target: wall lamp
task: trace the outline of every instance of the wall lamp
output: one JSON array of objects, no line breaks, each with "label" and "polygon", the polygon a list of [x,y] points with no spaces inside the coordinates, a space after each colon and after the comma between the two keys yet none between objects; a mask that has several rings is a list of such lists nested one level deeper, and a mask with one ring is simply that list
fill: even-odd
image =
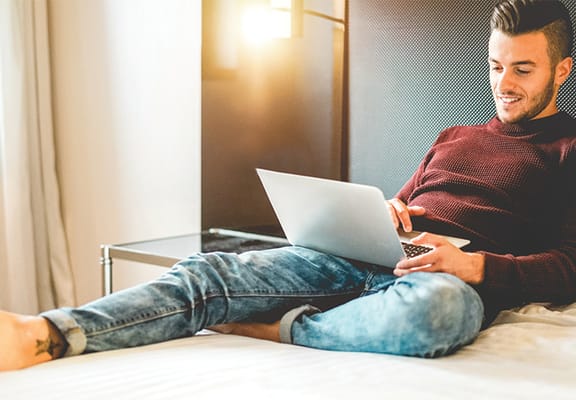
[{"label": "wall lamp", "polygon": [[[238,66],[242,41],[255,49],[275,39],[286,39],[304,37],[304,16],[307,15],[328,20],[338,25],[345,30],[346,26],[345,20],[310,9],[305,8],[305,0],[203,0],[203,56],[203,76],[214,79],[233,77]],[[336,3],[340,2],[343,6],[345,0],[330,0]]]},{"label": "wall lamp", "polygon": [[269,0],[265,1],[252,2],[248,1],[243,12],[242,25],[242,30],[244,38],[251,42],[265,41],[274,38],[281,38],[302,37],[304,32],[304,15],[306,14],[328,20],[344,26],[346,21],[329,15],[305,8],[304,4],[304,0]]}]

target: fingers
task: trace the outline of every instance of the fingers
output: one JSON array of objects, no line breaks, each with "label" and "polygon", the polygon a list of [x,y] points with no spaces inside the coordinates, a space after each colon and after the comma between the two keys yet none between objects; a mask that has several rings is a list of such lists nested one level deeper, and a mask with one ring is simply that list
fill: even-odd
[{"label": "fingers", "polygon": [[446,239],[440,236],[425,232],[410,240],[414,244],[428,246],[434,250],[412,258],[406,258],[398,262],[394,271],[394,275],[401,276],[411,273],[424,270],[428,272],[448,272],[446,269],[447,266],[445,261],[449,259],[454,250],[459,251]]},{"label": "fingers", "polygon": [[389,209],[391,215],[396,228],[402,227],[406,232],[411,232],[413,227],[411,220],[411,216],[417,216],[424,215],[426,211],[423,207],[415,206],[408,206],[403,202],[396,198],[395,198],[388,201]]},{"label": "fingers", "polygon": [[425,208],[420,206],[408,206],[408,209],[411,216],[415,216],[424,215],[426,212]]},{"label": "fingers", "polygon": [[423,245],[433,247],[437,247],[448,244],[450,242],[446,238],[433,234],[427,232],[423,232],[410,240],[412,243],[418,245]]},{"label": "fingers", "polygon": [[429,265],[425,265],[408,269],[395,268],[393,272],[394,276],[401,277],[412,273],[421,271],[426,272],[435,272],[433,269],[433,265],[427,264]]},{"label": "fingers", "polygon": [[400,222],[396,209],[396,208],[393,203],[394,199],[386,202],[387,207],[390,215],[394,224],[395,228],[399,228]]},{"label": "fingers", "polygon": [[418,270],[425,269],[431,270],[432,266],[436,264],[437,260],[437,255],[432,251],[416,257],[410,258],[406,258],[397,263],[396,270],[414,272]]},{"label": "fingers", "polygon": [[400,261],[396,266],[396,270],[403,275],[425,269],[431,272],[436,269],[433,268],[438,262],[441,256],[437,250],[439,248],[448,244],[446,239],[436,235],[424,232],[411,240],[412,244],[432,247],[434,250],[412,258],[406,258]]},{"label": "fingers", "polygon": [[436,235],[428,233],[422,233],[411,240],[412,244],[429,246],[433,248],[432,250],[419,256],[411,258],[406,258],[398,262],[393,272],[396,276],[401,277],[418,271],[429,272],[441,272],[451,274],[470,284],[479,284],[484,280],[485,272],[485,262],[483,254],[465,252],[452,244],[446,238]]}]

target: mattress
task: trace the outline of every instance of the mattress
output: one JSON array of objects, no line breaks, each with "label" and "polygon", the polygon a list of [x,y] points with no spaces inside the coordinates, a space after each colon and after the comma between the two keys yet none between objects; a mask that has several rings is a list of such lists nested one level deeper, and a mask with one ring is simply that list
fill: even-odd
[{"label": "mattress", "polygon": [[203,398],[220,399],[229,396],[254,399],[351,399],[365,397],[408,399],[576,399],[576,304],[561,308],[555,308],[540,304],[532,304],[520,309],[503,312],[487,330],[483,331],[475,342],[453,355],[438,359],[421,359],[377,354],[324,351],[230,335],[223,335],[205,331],[194,337],[136,348],[90,354],[63,359],[19,371],[0,373],[0,397],[4,399],[166,399]]}]

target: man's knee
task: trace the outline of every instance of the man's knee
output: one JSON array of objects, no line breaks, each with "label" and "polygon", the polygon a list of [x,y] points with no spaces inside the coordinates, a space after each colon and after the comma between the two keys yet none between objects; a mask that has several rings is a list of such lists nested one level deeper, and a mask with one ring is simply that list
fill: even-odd
[{"label": "man's knee", "polygon": [[388,295],[395,295],[402,306],[404,314],[406,331],[406,339],[403,346],[407,355],[412,355],[424,357],[434,357],[448,354],[473,341],[481,327],[483,315],[483,306],[480,298],[473,288],[454,276],[446,274],[415,273],[397,280]]}]

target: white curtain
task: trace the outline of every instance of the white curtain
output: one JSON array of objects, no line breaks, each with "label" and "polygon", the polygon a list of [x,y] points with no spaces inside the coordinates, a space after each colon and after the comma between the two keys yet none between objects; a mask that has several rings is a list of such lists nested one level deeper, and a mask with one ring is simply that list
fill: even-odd
[{"label": "white curtain", "polygon": [[51,102],[49,48],[46,0],[0,0],[0,308],[14,312],[31,313],[75,303],[75,293],[66,240],[61,217],[59,193],[56,171]]}]

